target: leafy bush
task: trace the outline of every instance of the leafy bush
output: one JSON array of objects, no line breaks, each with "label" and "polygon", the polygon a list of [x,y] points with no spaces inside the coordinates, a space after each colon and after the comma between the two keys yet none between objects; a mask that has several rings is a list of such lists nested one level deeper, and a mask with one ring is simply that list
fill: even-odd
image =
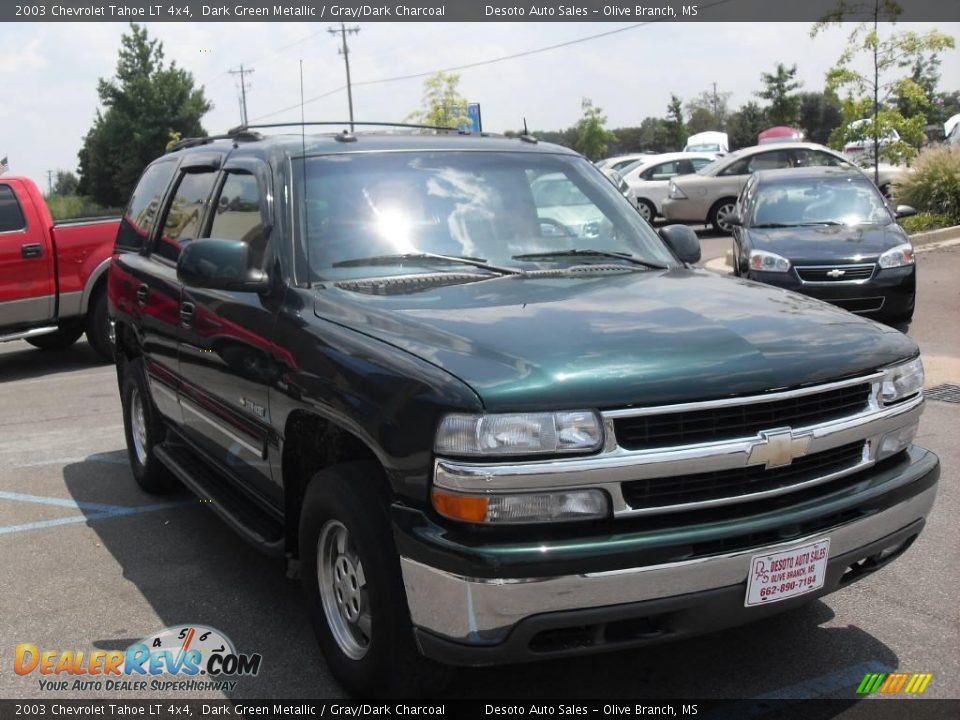
[{"label": "leafy bush", "polygon": [[63,220],[81,217],[87,217],[119,215],[121,211],[109,208],[105,208],[93,202],[90,198],[76,195],[68,195],[64,196],[52,196],[45,198],[54,220]]},{"label": "leafy bush", "polygon": [[914,216],[904,218],[900,223],[909,235],[950,226],[954,224],[948,216],[925,212],[921,212]]},{"label": "leafy bush", "polygon": [[949,224],[960,224],[960,146],[941,146],[923,151],[913,164],[914,171],[898,186],[897,195],[899,201],[912,206],[922,213],[945,216],[949,220]]}]

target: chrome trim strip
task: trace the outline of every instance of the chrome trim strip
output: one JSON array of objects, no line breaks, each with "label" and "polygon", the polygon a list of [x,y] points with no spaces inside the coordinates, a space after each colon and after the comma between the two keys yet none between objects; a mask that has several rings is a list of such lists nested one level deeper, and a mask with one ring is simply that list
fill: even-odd
[{"label": "chrome trim strip", "polygon": [[19,340],[51,333],[60,329],[56,326],[46,326],[44,327],[34,328],[5,335],[0,335],[0,343]]},{"label": "chrome trim strip", "polygon": [[688,403],[602,411],[602,417],[615,419],[660,414],[693,411],[751,404],[759,404],[821,393],[837,389],[875,382],[883,377],[884,373],[880,371],[872,374],[824,384],[791,390],[776,392],[760,395],[726,398],[716,400]]},{"label": "chrome trim strip", "polygon": [[798,546],[826,537],[831,539],[830,555],[837,556],[854,551],[895,532],[926,516],[932,507],[937,489],[932,487],[903,503],[863,519],[786,542],[756,547],[731,553],[666,564],[576,575],[512,579],[486,579],[465,577],[436,569],[406,557],[401,557],[401,570],[413,625],[461,642],[502,640],[516,623],[531,615],[666,598],[745,583],[752,556]]},{"label": "chrome trim strip", "polygon": [[257,447],[217,421],[213,420],[205,411],[194,405],[193,401],[185,396],[181,396],[181,400],[180,404],[183,410],[189,412],[205,422],[223,435],[234,441],[242,447],[259,458],[264,459],[265,455],[265,451],[264,447]]}]

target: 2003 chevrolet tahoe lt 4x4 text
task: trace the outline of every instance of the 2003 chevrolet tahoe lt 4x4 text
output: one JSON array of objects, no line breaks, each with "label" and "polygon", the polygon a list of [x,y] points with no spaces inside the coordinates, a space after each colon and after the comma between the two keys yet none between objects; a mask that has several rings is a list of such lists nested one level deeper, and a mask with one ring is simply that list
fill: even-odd
[{"label": "2003 chevrolet tahoe lt 4x4 text", "polygon": [[692,268],[701,253],[695,234],[680,226],[654,231],[600,173],[574,152],[527,137],[510,139],[437,132],[381,132],[302,136],[264,137],[246,128],[225,139],[186,141],[147,167],[122,221],[109,280],[127,441],[135,479],[150,492],[188,485],[249,541],[297,561],[320,645],[336,678],[353,693],[415,693],[439,666],[515,662],[662,642],[762,618],[839,589],[898,557],[920,533],[937,491],[938,459],[912,443],[922,408],[923,370],[915,343],[899,332],[802,295]]}]

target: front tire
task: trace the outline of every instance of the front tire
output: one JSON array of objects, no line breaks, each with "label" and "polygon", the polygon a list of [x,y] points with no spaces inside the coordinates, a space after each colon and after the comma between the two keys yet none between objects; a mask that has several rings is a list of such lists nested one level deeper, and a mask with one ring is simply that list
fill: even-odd
[{"label": "front tire", "polygon": [[727,218],[735,211],[736,203],[736,198],[725,198],[714,204],[709,213],[708,219],[715,231],[729,235],[733,233],[733,226],[728,223]]},{"label": "front tire", "polygon": [[179,483],[169,470],[159,462],[154,453],[155,446],[163,441],[165,434],[165,427],[149,393],[142,359],[138,358],[129,362],[124,369],[123,378],[122,406],[124,427],[130,465],[136,482],[142,489],[151,494],[167,494],[179,488]]},{"label": "front tire", "polygon": [[315,633],[333,676],[349,693],[360,696],[416,696],[428,691],[447,670],[425,659],[416,648],[398,561],[387,512],[387,500],[378,489],[383,473],[375,463],[343,463],[317,473],[312,479],[303,499],[299,530],[301,579]]},{"label": "front tire", "polygon": [[650,201],[640,197],[637,202],[637,210],[643,219],[652,224],[656,216],[656,209]]}]

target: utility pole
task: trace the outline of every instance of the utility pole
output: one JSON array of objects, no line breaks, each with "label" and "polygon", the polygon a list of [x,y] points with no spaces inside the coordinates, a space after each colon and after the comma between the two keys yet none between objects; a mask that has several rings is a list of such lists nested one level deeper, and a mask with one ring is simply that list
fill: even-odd
[{"label": "utility pole", "polygon": [[240,75],[241,105],[241,124],[245,127],[248,123],[247,105],[245,93],[246,87],[246,75],[253,74],[254,70],[253,68],[245,69],[242,63],[239,70],[229,70],[228,72],[232,75]]},{"label": "utility pole", "polygon": [[339,28],[333,27],[328,28],[328,33],[334,36],[339,34],[341,38],[341,46],[338,50],[338,53],[343,55],[345,64],[347,88],[350,129],[352,133],[354,129],[354,118],[352,96],[352,89],[349,59],[349,50],[346,38],[347,34],[357,34],[360,30],[360,26],[355,26],[347,28],[343,22],[339,22]]},{"label": "utility pole", "polygon": [[52,175],[53,171],[51,170],[47,170],[48,184],[48,197],[53,195],[52,194]]}]

